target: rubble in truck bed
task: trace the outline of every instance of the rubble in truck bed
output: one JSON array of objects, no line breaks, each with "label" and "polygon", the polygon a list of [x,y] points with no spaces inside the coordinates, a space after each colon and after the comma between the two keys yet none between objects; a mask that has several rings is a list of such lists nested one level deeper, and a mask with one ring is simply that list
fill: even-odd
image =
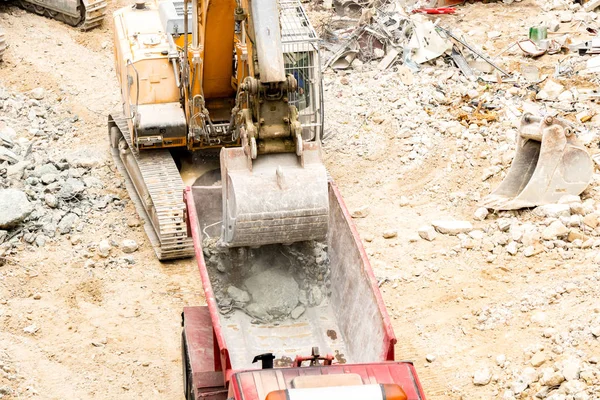
[{"label": "rubble in truck bed", "polygon": [[217,239],[205,239],[203,244],[205,261],[220,312],[225,315],[239,309],[254,319],[252,323],[267,323],[299,318],[308,307],[325,305],[330,294],[330,267],[326,244],[313,241],[295,243],[291,245],[275,244],[245,250],[235,249],[225,249],[217,247]]}]

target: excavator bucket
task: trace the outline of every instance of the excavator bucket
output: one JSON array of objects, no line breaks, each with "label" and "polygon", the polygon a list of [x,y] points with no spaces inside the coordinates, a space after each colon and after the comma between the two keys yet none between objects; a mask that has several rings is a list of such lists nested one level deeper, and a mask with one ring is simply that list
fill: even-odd
[{"label": "excavator bucket", "polygon": [[223,197],[222,243],[227,247],[258,246],[276,243],[290,243],[308,240],[322,240],[326,238],[329,214],[327,172],[321,160],[320,149],[316,143],[305,142],[302,156],[298,157],[295,153],[272,154],[252,160],[245,154],[243,148],[222,148],[221,153],[221,165]]},{"label": "excavator bucket", "polygon": [[577,138],[571,127],[566,121],[551,117],[537,117],[527,114],[522,119],[517,140],[516,155],[504,180],[496,190],[482,200],[482,206],[496,210],[513,210],[537,206],[556,202],[563,196],[568,194],[578,195],[586,189],[592,177],[593,171],[593,166],[591,158],[585,148]]}]

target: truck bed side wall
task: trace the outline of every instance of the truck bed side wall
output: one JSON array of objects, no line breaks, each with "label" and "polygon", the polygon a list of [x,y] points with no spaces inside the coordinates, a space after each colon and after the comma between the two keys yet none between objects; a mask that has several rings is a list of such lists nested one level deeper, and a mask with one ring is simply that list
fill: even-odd
[{"label": "truck bed side wall", "polygon": [[[331,265],[331,302],[338,315],[338,323],[352,359],[356,362],[370,362],[394,359],[393,347],[396,341],[378,286],[360,239],[346,207],[335,184],[331,183],[329,192],[330,198],[330,224],[328,238],[329,254]],[[374,359],[374,355],[380,356]]]}]

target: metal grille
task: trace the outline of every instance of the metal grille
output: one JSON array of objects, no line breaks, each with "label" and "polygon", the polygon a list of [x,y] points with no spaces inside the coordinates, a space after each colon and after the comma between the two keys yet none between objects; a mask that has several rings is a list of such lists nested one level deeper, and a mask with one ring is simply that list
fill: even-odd
[{"label": "metal grille", "polygon": [[321,74],[317,35],[308,18],[299,0],[279,0],[282,41],[286,73],[294,76],[298,82],[299,91],[290,95],[290,103],[298,108],[300,122],[303,127],[303,136],[304,140],[320,139],[322,135],[323,119],[323,107]]}]

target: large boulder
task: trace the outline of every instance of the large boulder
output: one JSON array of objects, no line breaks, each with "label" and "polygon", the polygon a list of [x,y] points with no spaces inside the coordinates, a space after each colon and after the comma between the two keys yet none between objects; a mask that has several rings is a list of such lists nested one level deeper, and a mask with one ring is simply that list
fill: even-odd
[{"label": "large boulder", "polygon": [[13,228],[19,224],[30,215],[34,207],[29,201],[25,193],[19,190],[13,189],[2,189],[0,192],[0,229],[9,229]]}]

